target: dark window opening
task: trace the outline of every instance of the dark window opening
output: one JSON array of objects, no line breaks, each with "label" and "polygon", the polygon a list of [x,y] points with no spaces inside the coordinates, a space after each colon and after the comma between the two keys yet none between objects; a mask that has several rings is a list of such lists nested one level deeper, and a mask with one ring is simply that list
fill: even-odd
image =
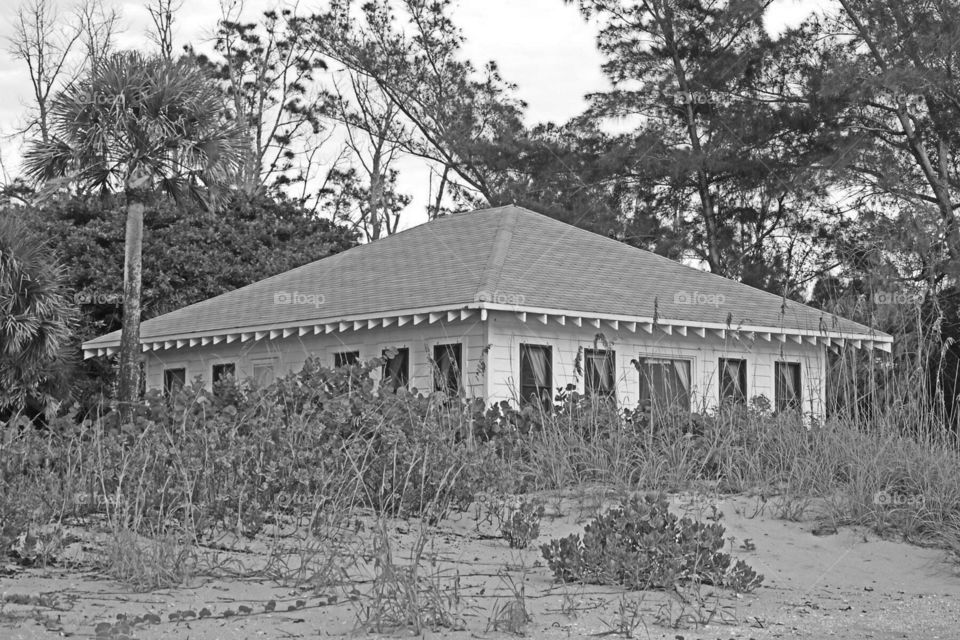
[{"label": "dark window opening", "polygon": [[801,368],[799,363],[775,362],[775,407],[778,412],[790,410],[799,410],[802,406]]},{"label": "dark window opening", "polygon": [[552,406],[552,348],[548,346],[520,344],[520,398],[521,404],[533,402],[539,402],[546,407]]},{"label": "dark window opening", "polygon": [[435,345],[433,350],[434,372],[434,388],[438,391],[443,391],[451,396],[459,394],[461,389],[462,353],[462,344],[449,344]]},{"label": "dark window opening", "polygon": [[217,387],[223,385],[229,380],[233,380],[235,377],[236,368],[234,363],[216,364],[212,366],[212,380],[213,390],[216,394]]},{"label": "dark window opening", "polygon": [[394,392],[401,387],[407,387],[409,380],[409,348],[384,349],[383,356],[386,360],[383,366],[383,378],[382,387],[390,392]]},{"label": "dark window opening", "polygon": [[359,351],[350,351],[346,352],[339,352],[334,354],[334,364],[337,369],[344,366],[353,365],[359,362]]},{"label": "dark window opening", "polygon": [[719,362],[720,376],[720,404],[722,405],[728,402],[745,403],[747,399],[747,365],[746,360],[721,358]]},{"label": "dark window opening", "polygon": [[641,358],[637,365],[640,375],[640,404],[657,413],[673,410],[689,411],[691,402],[690,373],[691,368],[689,359]]},{"label": "dark window opening", "polygon": [[184,387],[186,383],[186,368],[173,368],[164,370],[163,375],[163,390],[165,396],[172,396],[180,392]]},{"label": "dark window opening", "polygon": [[588,397],[598,396],[608,398],[615,397],[615,352],[610,350],[602,350],[586,349],[584,353],[584,371],[585,393]]}]

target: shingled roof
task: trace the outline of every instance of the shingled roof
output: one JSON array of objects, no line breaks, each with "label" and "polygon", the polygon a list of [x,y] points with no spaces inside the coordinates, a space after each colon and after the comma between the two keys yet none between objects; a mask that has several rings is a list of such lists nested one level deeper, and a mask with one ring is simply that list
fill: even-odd
[{"label": "shingled roof", "polygon": [[[688,266],[516,206],[506,206],[446,216],[371,243],[360,246],[144,322],[140,330],[143,343],[248,331],[267,331],[378,317],[456,309],[501,309],[542,314],[550,313],[700,327],[718,327],[891,342],[890,336],[854,322]],[[119,330],[83,344],[86,351],[119,345]]]}]

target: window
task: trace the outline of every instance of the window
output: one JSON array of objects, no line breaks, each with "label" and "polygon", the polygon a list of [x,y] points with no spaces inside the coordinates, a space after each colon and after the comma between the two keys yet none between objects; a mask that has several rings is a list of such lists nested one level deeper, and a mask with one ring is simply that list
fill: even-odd
[{"label": "window", "polygon": [[450,396],[457,395],[461,388],[462,354],[462,344],[447,344],[435,345],[433,350],[434,372],[434,386],[435,390],[446,392]]},{"label": "window", "polygon": [[235,375],[235,363],[225,363],[221,364],[213,365],[212,370],[212,379],[214,384],[221,382],[226,377]]},{"label": "window", "polygon": [[641,405],[649,405],[652,411],[659,412],[670,410],[689,411],[691,402],[690,379],[691,364],[689,360],[679,359],[653,358],[642,358],[637,362],[640,375],[640,386],[639,397]]},{"label": "window", "polygon": [[164,370],[163,375],[163,390],[165,396],[173,396],[183,389],[186,383],[186,368],[173,368]]},{"label": "window", "polygon": [[538,401],[547,406],[552,405],[552,348],[548,346],[520,344],[520,398],[521,404]]},{"label": "window", "polygon": [[272,362],[254,362],[252,368],[252,377],[255,384],[261,387],[270,385],[275,379]]},{"label": "window", "polygon": [[395,348],[384,350],[383,356],[386,360],[383,367],[382,387],[391,392],[396,392],[397,389],[408,386],[409,380],[409,348]]},{"label": "window", "polygon": [[216,391],[217,386],[223,384],[227,377],[234,378],[235,376],[235,363],[223,363],[223,364],[212,365],[212,378],[214,391]]},{"label": "window", "polygon": [[584,371],[585,393],[588,397],[596,394],[602,397],[613,397],[615,393],[615,351],[588,349],[584,351]]},{"label": "window", "polygon": [[798,410],[802,407],[801,384],[801,369],[799,363],[775,362],[775,407],[778,412],[794,409]]},{"label": "window", "polygon": [[334,365],[336,368],[356,364],[359,360],[359,351],[351,351],[347,352],[339,352],[334,354]]},{"label": "window", "polygon": [[746,360],[721,358],[719,362],[720,376],[720,405],[730,401],[741,403],[745,403],[747,399],[747,373]]}]

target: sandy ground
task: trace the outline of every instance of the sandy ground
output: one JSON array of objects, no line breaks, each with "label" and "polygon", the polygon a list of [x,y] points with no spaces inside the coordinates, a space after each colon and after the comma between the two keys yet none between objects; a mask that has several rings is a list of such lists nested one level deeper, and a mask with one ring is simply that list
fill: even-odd
[{"label": "sandy ground", "polygon": [[[541,557],[537,544],[581,530],[598,505],[582,498],[549,499],[538,543],[523,551],[511,550],[492,525],[477,522],[475,509],[444,520],[424,554],[421,573],[432,572],[446,588],[458,582],[462,629],[423,630],[422,637],[479,638],[511,637],[509,631],[490,628],[494,612],[510,611],[514,591],[522,588],[525,606],[532,619],[522,628],[527,637],[544,638],[627,637],[613,632],[620,610],[637,611],[631,637],[676,639],[807,638],[891,639],[895,638],[960,639],[960,573],[944,552],[881,539],[865,530],[844,527],[834,534],[815,535],[816,521],[792,522],[777,519],[754,498],[739,496],[714,502],[722,512],[734,557],[743,559],[766,578],[756,593],[740,596],[704,587],[701,594],[709,604],[699,609],[699,616],[716,611],[708,625],[695,624],[682,608],[678,596],[660,592],[626,592],[618,588],[556,584]],[[311,638],[370,634],[357,623],[369,601],[377,564],[369,557],[351,569],[349,584],[289,587],[270,579],[196,577],[186,586],[140,593],[88,569],[25,569],[9,567],[0,575],[0,638],[92,637],[158,639]],[[420,523],[397,521],[389,524],[395,563],[406,564]],[[708,515],[707,503],[688,494],[671,498],[675,509],[696,518]],[[245,563],[257,563],[258,541],[244,543],[246,553],[228,554]],[[370,530],[358,534],[353,544],[367,549]],[[414,636],[403,630],[383,635]],[[186,610],[190,619],[177,619]]]}]

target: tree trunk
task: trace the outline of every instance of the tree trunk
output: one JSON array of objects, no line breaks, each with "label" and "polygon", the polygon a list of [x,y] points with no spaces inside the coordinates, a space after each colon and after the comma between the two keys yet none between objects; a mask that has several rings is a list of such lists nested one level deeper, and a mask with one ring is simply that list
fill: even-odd
[{"label": "tree trunk", "polygon": [[375,152],[370,175],[371,184],[369,197],[370,223],[370,240],[374,241],[380,239],[382,228],[382,223],[386,213],[384,205],[384,177],[382,174],[379,152]]},{"label": "tree trunk", "polygon": [[140,326],[141,304],[143,222],[145,205],[141,200],[128,197],[125,245],[123,305],[118,398],[121,421],[127,421],[132,418],[134,405],[138,398],[140,383]]},{"label": "tree trunk", "polygon": [[441,209],[443,196],[446,188],[450,166],[449,164],[445,164],[440,183],[432,210],[432,212],[428,205],[428,218],[432,220],[438,217]]},{"label": "tree trunk", "polygon": [[726,275],[719,246],[719,226],[717,221],[715,204],[710,193],[710,180],[705,166],[706,160],[702,147],[693,106],[692,93],[680,55],[680,47],[675,38],[672,14],[668,14],[661,24],[666,49],[671,52],[671,57],[679,88],[686,99],[684,114],[688,138],[697,163],[696,174],[696,186],[701,205],[701,213],[705,227],[706,253],[707,262],[711,273]]}]

